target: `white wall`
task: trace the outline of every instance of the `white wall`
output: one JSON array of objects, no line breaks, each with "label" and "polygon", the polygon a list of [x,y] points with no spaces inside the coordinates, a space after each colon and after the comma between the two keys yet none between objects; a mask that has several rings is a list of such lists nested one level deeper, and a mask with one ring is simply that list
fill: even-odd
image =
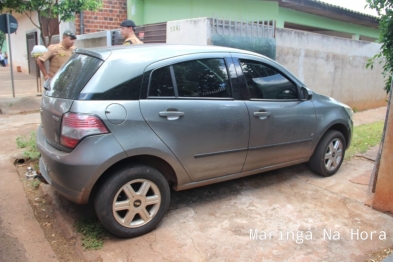
[{"label": "white wall", "polygon": [[86,34],[80,35],[78,35],[74,45],[78,48],[88,48],[106,46],[110,46],[112,45],[111,40],[111,31],[107,30],[109,31],[104,31]]},{"label": "white wall", "polygon": [[[13,34],[11,34],[11,45],[12,57],[13,69],[16,71],[17,66],[21,66],[22,72],[28,74],[28,59],[27,48],[27,44],[26,33],[37,32],[39,38],[39,31],[32,23],[27,16],[25,16],[14,14],[16,15],[12,15],[17,19],[18,27],[17,31]],[[38,23],[37,13],[33,13],[32,18],[35,23]]]},{"label": "white wall", "polygon": [[386,94],[383,89],[384,85],[384,79],[382,75],[382,66],[376,63],[373,70],[365,68],[367,60],[379,52],[381,45],[377,43],[354,40],[289,29],[276,29],[276,41],[277,45],[276,54],[276,60],[290,70],[310,88],[319,93],[333,97],[359,110],[387,105],[385,101]]},{"label": "white wall", "polygon": [[210,23],[208,18],[197,18],[195,19],[188,19],[172,21],[167,21],[167,36],[166,43],[171,44],[184,44],[203,45],[207,45],[211,43],[210,38],[211,40]]}]

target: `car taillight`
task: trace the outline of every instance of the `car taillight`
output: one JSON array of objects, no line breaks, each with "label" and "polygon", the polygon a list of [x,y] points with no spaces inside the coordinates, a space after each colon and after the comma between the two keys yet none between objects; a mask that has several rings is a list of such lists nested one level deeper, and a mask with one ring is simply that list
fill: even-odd
[{"label": "car taillight", "polygon": [[91,135],[109,133],[109,132],[103,123],[98,117],[90,115],[86,115],[73,113],[66,113],[63,117],[62,122],[61,135],[60,140],[60,144],[66,147],[71,148],[75,148],[79,141],[83,138]]}]

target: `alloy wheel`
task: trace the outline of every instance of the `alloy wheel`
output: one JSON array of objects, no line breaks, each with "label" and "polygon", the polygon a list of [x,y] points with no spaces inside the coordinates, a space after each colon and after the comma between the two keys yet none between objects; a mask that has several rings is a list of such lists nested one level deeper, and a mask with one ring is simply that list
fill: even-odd
[{"label": "alloy wheel", "polygon": [[112,206],[113,214],[117,222],[125,227],[132,228],[136,228],[144,225],[150,222],[158,212],[161,202],[161,194],[156,184],[149,180],[145,179],[137,179],[129,182],[122,186],[116,194]]},{"label": "alloy wheel", "polygon": [[324,163],[327,170],[332,171],[338,168],[342,160],[343,152],[343,144],[340,139],[336,139],[338,138],[332,140],[329,144],[325,153],[325,159]]}]

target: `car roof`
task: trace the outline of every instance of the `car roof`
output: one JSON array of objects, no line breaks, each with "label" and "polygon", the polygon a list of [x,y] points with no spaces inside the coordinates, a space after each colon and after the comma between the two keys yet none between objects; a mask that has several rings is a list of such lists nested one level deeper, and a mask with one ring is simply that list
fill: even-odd
[{"label": "car roof", "polygon": [[74,51],[77,53],[83,53],[105,60],[111,55],[117,56],[119,55],[126,56],[134,54],[149,53],[149,56],[155,57],[159,57],[162,59],[178,56],[198,53],[221,52],[234,53],[232,52],[261,56],[263,55],[244,50],[226,47],[219,46],[205,45],[185,45],[163,44],[144,44],[142,45],[122,45],[81,49],[79,48]]}]

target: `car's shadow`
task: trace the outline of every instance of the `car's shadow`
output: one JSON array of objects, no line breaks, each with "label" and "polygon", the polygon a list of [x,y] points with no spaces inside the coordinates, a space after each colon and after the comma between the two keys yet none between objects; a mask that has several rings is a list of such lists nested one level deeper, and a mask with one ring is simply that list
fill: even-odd
[{"label": "car's shadow", "polygon": [[[275,186],[287,182],[292,179],[297,179],[294,177],[304,174],[308,176],[308,172],[305,173],[308,169],[305,164],[302,164],[276,170],[265,172],[250,176],[196,188],[180,191],[171,190],[171,198],[169,212],[186,207],[194,208],[220,201],[225,201],[225,199],[230,199],[239,195],[244,191],[263,190],[268,187]],[[79,205],[72,202],[61,196],[48,185],[46,185],[44,190],[52,203],[63,218],[68,224],[69,229],[73,228],[73,235],[75,232],[75,224],[81,221],[91,221],[91,223],[99,223],[95,213],[93,204]]]},{"label": "car's shadow", "polygon": [[294,176],[302,173],[309,168],[304,164],[300,164],[294,166],[266,172],[214,184],[181,191],[171,191],[171,201],[169,210],[174,210],[186,206],[191,206],[216,201],[237,195],[246,190],[262,190],[266,187],[280,183],[284,183],[289,180],[294,178]]}]

